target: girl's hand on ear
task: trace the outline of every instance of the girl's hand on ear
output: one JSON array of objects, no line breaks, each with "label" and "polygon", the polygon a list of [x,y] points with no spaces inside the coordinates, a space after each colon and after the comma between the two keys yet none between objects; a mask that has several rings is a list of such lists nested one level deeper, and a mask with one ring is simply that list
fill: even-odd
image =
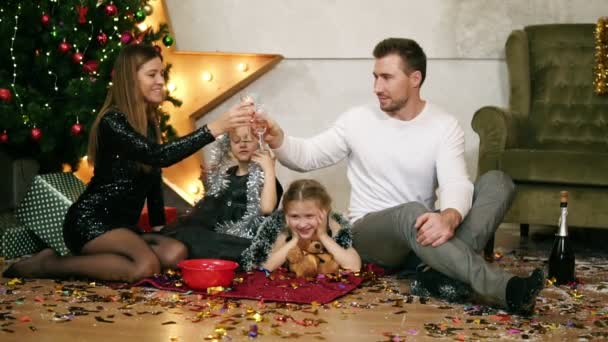
[{"label": "girl's hand on ear", "polygon": [[317,218],[317,236],[320,238],[327,235],[328,225],[327,226],[328,220],[328,214],[327,210],[323,209],[319,209],[318,211]]}]

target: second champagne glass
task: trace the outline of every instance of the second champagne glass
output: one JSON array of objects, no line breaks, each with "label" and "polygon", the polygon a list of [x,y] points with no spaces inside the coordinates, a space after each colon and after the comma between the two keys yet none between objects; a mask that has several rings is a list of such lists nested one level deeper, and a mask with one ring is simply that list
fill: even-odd
[{"label": "second champagne glass", "polygon": [[[266,124],[264,121],[259,120],[255,120],[254,123],[254,130],[257,135],[258,135],[259,149],[264,152],[264,144],[263,146],[264,138],[264,133],[265,135],[267,129]],[[262,104],[256,104],[255,109],[255,113],[256,115],[263,114],[267,114],[266,109],[264,105]]]}]

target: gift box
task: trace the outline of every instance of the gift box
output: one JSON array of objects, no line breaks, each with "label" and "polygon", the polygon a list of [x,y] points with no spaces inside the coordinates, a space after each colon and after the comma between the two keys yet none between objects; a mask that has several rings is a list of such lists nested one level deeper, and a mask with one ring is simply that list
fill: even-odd
[{"label": "gift box", "polygon": [[10,259],[25,255],[34,254],[45,248],[40,240],[29,230],[18,222],[12,213],[4,213],[0,215],[0,256]]},{"label": "gift box", "polygon": [[41,240],[43,244],[53,249],[60,255],[70,254],[63,239],[63,222],[68,209],[71,205],[80,195],[85,190],[85,185],[71,173],[50,173],[52,174],[37,175],[34,179],[31,186],[16,210],[16,216],[19,222],[32,232]]},{"label": "gift box", "polygon": [[[149,222],[149,215],[147,210],[147,206],[144,206],[137,225],[140,229],[146,232],[152,231],[152,228]],[[166,224],[169,224],[176,220],[177,216],[177,209],[174,207],[164,207],[165,216]]]}]

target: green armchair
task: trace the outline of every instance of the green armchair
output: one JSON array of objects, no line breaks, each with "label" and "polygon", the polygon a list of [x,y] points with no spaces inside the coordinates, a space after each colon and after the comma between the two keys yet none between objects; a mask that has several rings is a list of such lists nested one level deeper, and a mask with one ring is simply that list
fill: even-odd
[{"label": "green armchair", "polygon": [[512,205],[505,218],[505,222],[519,223],[522,237],[528,234],[529,224],[556,225],[559,215],[559,190],[566,190],[570,192],[568,225],[578,227],[608,227],[608,96],[596,95],[593,90],[594,44],[594,24],[554,24],[530,26],[511,32],[506,43],[506,58],[508,69],[510,88],[509,108],[483,107],[474,114],[471,125],[480,138],[478,169],[478,176],[490,170],[500,170],[511,176],[516,185],[516,194]]}]

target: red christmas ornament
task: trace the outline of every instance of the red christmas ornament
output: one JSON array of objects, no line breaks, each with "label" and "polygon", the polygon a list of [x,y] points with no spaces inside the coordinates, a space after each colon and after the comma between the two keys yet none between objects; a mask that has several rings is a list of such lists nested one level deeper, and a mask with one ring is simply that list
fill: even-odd
[{"label": "red christmas ornament", "polygon": [[127,45],[133,40],[133,36],[131,32],[127,31],[126,31],[121,34],[121,39],[120,39],[122,44]]},{"label": "red christmas ornament", "polygon": [[60,43],[58,49],[60,53],[64,54],[68,53],[71,49],[71,45],[65,41],[64,41]]},{"label": "red christmas ornament", "polygon": [[10,90],[6,88],[0,88],[0,100],[7,103],[11,101],[12,97],[12,94]]},{"label": "red christmas ornament", "polygon": [[97,41],[100,46],[105,46],[108,40],[108,36],[103,32],[100,32],[96,37]]},{"label": "red christmas ornament", "polygon": [[0,144],[4,144],[8,143],[9,139],[9,137],[6,131],[4,131],[4,132],[0,134]]},{"label": "red christmas ornament", "polygon": [[84,57],[82,53],[78,52],[77,52],[72,55],[72,61],[77,64],[81,62],[82,61]]},{"label": "red christmas ornament", "polygon": [[110,17],[113,17],[117,15],[118,13],[118,8],[113,3],[109,3],[111,4],[106,5],[104,9],[106,15]]},{"label": "red christmas ornament", "polygon": [[83,125],[78,122],[78,119],[77,121],[73,126],[72,124],[71,129],[70,131],[72,136],[77,136],[81,135],[84,130],[84,129]]},{"label": "red christmas ornament", "polygon": [[41,17],[41,22],[44,27],[48,26],[50,22],[50,16],[48,14],[44,13],[43,13]]},{"label": "red christmas ornament", "polygon": [[42,138],[42,130],[39,128],[35,127],[31,129],[30,136],[33,141],[37,142],[41,140]]},{"label": "red christmas ornament", "polygon": [[89,9],[88,7],[79,5],[75,5],[77,6],[75,7],[78,14],[78,23],[81,24],[85,24],[87,20],[86,17],[87,13]]},{"label": "red christmas ornament", "polygon": [[156,51],[159,53],[157,54],[161,54],[162,52],[162,48],[160,46],[156,45],[153,46]]},{"label": "red christmas ornament", "polygon": [[41,50],[39,49],[35,49],[35,50],[34,52],[36,57],[39,57],[41,53]]},{"label": "red christmas ornament", "polygon": [[99,66],[99,62],[95,60],[87,60],[83,65],[83,71],[88,74],[92,74],[96,72],[97,71]]}]

